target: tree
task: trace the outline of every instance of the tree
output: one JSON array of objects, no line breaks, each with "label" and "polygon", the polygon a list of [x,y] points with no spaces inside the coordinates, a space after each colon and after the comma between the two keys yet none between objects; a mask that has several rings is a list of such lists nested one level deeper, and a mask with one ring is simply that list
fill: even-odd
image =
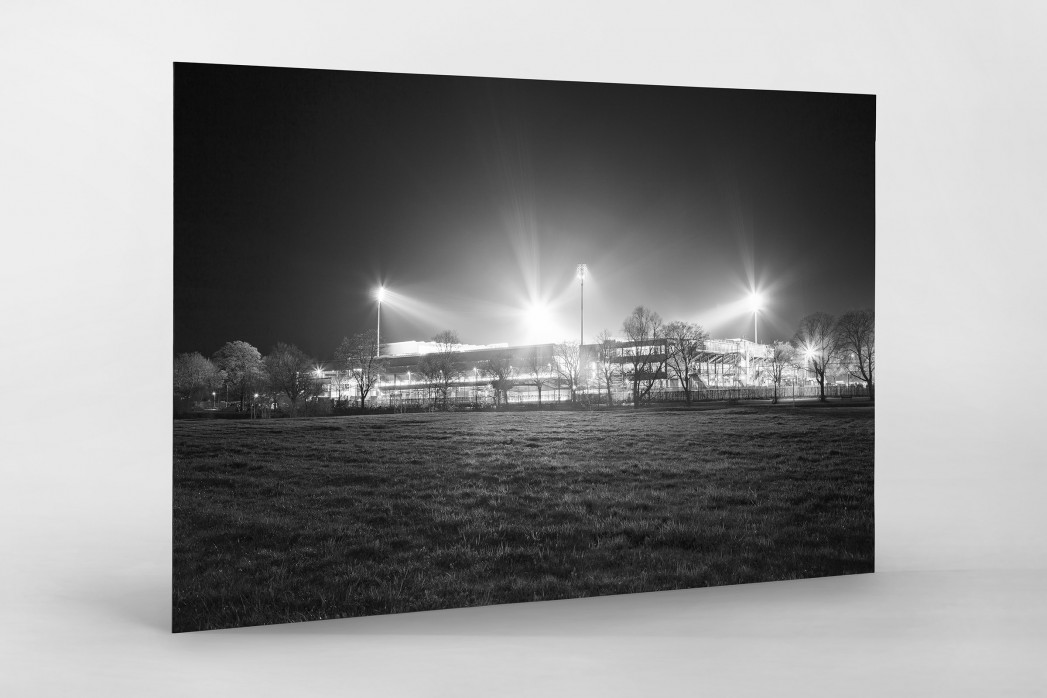
[{"label": "tree", "polygon": [[832,315],[820,311],[802,318],[793,342],[797,352],[803,357],[806,366],[813,370],[820,389],[820,401],[825,401],[825,378],[827,368],[835,363],[838,357],[838,348],[835,328],[836,322]]},{"label": "tree", "polygon": [[449,394],[452,384],[456,382],[462,374],[460,347],[461,343],[456,332],[452,330],[446,330],[434,336],[432,340],[437,346],[436,351],[426,355],[419,364],[420,371],[432,387],[439,391],[442,397],[443,408],[447,410]]},{"label": "tree", "polygon": [[[207,372],[204,384],[205,392],[213,397],[216,393],[224,387],[225,387],[228,394],[228,388],[231,384],[228,378],[226,371],[215,368],[216,370]],[[255,379],[250,383],[253,385],[258,381],[258,375],[256,374]]]},{"label": "tree", "polygon": [[337,401],[341,403],[343,399],[342,391],[348,387],[355,374],[336,358],[331,381],[336,391],[335,393]]},{"label": "tree", "polygon": [[704,349],[708,334],[701,325],[680,321],[674,321],[667,324],[664,328],[663,335],[666,340],[666,361],[668,368],[677,379],[681,381],[685,395],[685,399],[688,406],[692,403],[690,380],[692,368],[696,367]]},{"label": "tree", "polygon": [[317,395],[320,382],[312,370],[313,360],[294,344],[278,343],[263,362],[270,386],[274,392],[286,395],[291,403],[291,415],[296,414],[299,399]]},{"label": "tree", "polygon": [[565,380],[570,390],[570,398],[572,403],[576,403],[576,396],[577,386],[580,369],[580,343],[569,340],[554,344],[554,357],[553,366],[558,375],[558,380]]},{"label": "tree", "polygon": [[259,384],[262,376],[262,358],[260,352],[252,345],[243,341],[233,341],[227,343],[214,354],[213,361],[220,370],[224,371],[227,383],[233,390],[240,402],[240,408],[243,409],[247,396],[254,391],[255,386]]},{"label": "tree", "polygon": [[778,404],[778,391],[783,375],[785,369],[793,364],[795,356],[795,350],[789,343],[781,341],[776,341],[771,345],[770,354],[768,358],[774,390],[772,404]]},{"label": "tree", "polygon": [[623,332],[627,340],[625,344],[619,348],[623,355],[622,359],[623,373],[632,385],[634,407],[638,407],[641,401],[647,398],[656,380],[664,376],[665,344],[663,337],[663,323],[659,314],[643,306],[639,306],[623,321]]},{"label": "tree", "polygon": [[612,384],[619,382],[621,378],[621,365],[618,361],[617,341],[609,331],[605,329],[596,336],[598,348],[598,373],[603,382],[606,390],[608,407],[613,404]]},{"label": "tree", "polygon": [[840,351],[847,359],[847,368],[849,375],[865,382],[869,392],[869,398],[873,399],[874,381],[875,345],[874,311],[870,309],[849,311],[843,314],[836,323],[836,342]]},{"label": "tree", "polygon": [[438,361],[432,354],[425,354],[419,361],[417,367],[417,372],[419,376],[426,385],[428,392],[428,398],[432,399],[434,394],[440,390],[442,379],[442,370]]},{"label": "tree", "polygon": [[194,396],[198,397],[205,390],[209,392],[226,377],[209,358],[204,357],[198,352],[180,354],[175,357],[173,375],[173,387],[175,396],[186,401],[192,400]]},{"label": "tree", "polygon": [[377,332],[372,329],[344,338],[335,353],[335,363],[338,368],[349,372],[356,382],[360,408],[365,409],[367,395],[378,382],[385,369],[385,364],[378,356],[378,345]]},{"label": "tree", "polygon": [[540,410],[542,406],[542,390],[547,379],[547,368],[550,361],[548,361],[549,357],[541,351],[539,346],[535,346],[526,350],[521,362],[523,372],[526,376],[525,382],[536,387],[538,391],[538,404]]},{"label": "tree", "polygon": [[506,404],[508,404],[508,391],[514,387],[516,370],[512,364],[512,360],[508,353],[502,353],[480,365],[480,369],[485,376],[491,379],[490,384],[495,393],[495,399],[496,407],[500,405],[503,394]]}]

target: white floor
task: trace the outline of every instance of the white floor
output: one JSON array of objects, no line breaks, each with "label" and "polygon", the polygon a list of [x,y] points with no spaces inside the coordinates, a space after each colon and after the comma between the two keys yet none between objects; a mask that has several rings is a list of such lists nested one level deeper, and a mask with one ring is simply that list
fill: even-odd
[{"label": "white floor", "polygon": [[1047,690],[1047,570],[889,573],[778,583],[470,609],[174,635],[169,634],[168,584],[164,576],[129,571],[83,585],[42,587],[30,593],[4,622],[0,692],[5,695],[354,695],[541,696],[736,695],[959,696],[1044,695]]}]

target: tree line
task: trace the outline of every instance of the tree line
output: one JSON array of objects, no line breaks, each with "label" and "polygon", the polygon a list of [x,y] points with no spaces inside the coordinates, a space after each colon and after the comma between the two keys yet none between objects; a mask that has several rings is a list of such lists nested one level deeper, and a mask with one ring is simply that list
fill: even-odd
[{"label": "tree line", "polygon": [[[646,402],[658,380],[677,379],[688,405],[693,401],[692,377],[697,375],[709,335],[701,325],[684,321],[664,322],[657,312],[639,305],[623,320],[620,339],[605,329],[597,335],[595,344],[587,345],[588,357],[576,341],[504,350],[474,366],[474,380],[482,377],[492,390],[496,406],[508,401],[509,391],[520,385],[537,389],[539,407],[551,379],[568,390],[571,402],[577,402],[580,387],[590,387],[585,379],[587,359],[599,390],[605,390],[610,405],[614,386],[628,387],[634,407]],[[196,352],[176,355],[174,369],[175,397],[189,401],[223,393],[231,394],[243,410],[256,393],[270,399],[286,396],[294,415],[302,402],[320,394],[324,383],[316,368],[317,362],[293,344],[278,343],[265,357],[247,341],[226,342],[210,359]],[[825,400],[826,373],[842,371],[865,383],[872,398],[874,381],[874,315],[872,309],[851,311],[837,318],[821,312],[803,317],[791,341],[773,341],[767,355],[753,360],[769,371],[775,402],[788,368],[811,370],[820,388],[820,400]],[[362,409],[389,366],[379,354],[379,337],[373,329],[344,338],[334,353],[334,379],[338,385],[353,384],[355,402]],[[458,332],[446,329],[431,338],[436,350],[421,356],[412,371],[446,410],[453,389],[467,378],[470,370],[463,360]]]},{"label": "tree line", "polygon": [[[319,395],[323,387],[323,376],[319,373],[316,360],[293,344],[279,343],[264,357],[256,347],[244,341],[230,341],[208,358],[198,352],[178,354],[174,362],[174,393],[176,398],[189,402],[216,398],[219,393],[232,396],[241,410],[254,401],[255,395],[268,401],[286,397],[290,405],[291,415],[296,414],[302,402]],[[361,406],[380,375],[381,363],[377,358],[377,334],[372,330],[345,338],[336,351],[335,363],[359,377],[358,388]]]},{"label": "tree line", "polygon": [[851,310],[837,318],[828,313],[818,312],[803,317],[791,342],[773,342],[769,362],[775,387],[775,403],[784,370],[789,367],[808,368],[813,371],[820,390],[820,400],[825,401],[825,384],[827,372],[834,371],[841,372],[866,384],[870,399],[874,397],[875,342],[875,318],[873,309]]}]

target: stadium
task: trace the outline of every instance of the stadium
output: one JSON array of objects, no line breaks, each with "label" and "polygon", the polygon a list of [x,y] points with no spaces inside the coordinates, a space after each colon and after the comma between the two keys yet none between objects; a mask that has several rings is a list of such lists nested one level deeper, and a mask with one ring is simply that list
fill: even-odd
[{"label": "stadium", "polygon": [[[770,368],[771,347],[745,339],[709,339],[687,364],[686,375],[671,364],[669,340],[658,339],[641,342],[613,341],[602,344],[552,343],[512,346],[505,344],[447,346],[421,340],[383,344],[380,348],[382,370],[375,384],[368,389],[365,403],[368,408],[415,408],[435,405],[467,407],[488,407],[503,404],[621,404],[633,402],[640,388],[643,402],[685,401],[689,395],[692,401],[771,398],[773,387]],[[320,382],[318,397],[337,403],[359,404],[359,372],[320,366],[315,371]],[[813,397],[819,393],[813,375],[800,366],[785,370],[779,388],[782,396]],[[826,395],[848,397],[863,394],[861,385],[842,373],[826,380]]]}]

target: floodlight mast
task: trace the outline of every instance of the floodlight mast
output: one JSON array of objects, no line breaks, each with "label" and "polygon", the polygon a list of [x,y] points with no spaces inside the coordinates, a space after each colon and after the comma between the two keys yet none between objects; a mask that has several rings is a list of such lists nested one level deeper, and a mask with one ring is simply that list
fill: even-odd
[{"label": "floodlight mast", "polygon": [[385,291],[384,286],[380,286],[376,291],[377,307],[377,319],[376,342],[376,357],[380,357],[380,324],[381,306]]},{"label": "floodlight mast", "polygon": [[581,348],[584,343],[584,282],[587,270],[587,266],[584,262],[577,265],[577,274],[580,284],[580,333],[579,352],[581,352]]},{"label": "floodlight mast", "polygon": [[750,295],[751,306],[754,314],[754,343],[758,345],[758,327],[757,323],[758,313],[761,309],[762,305],[762,298],[760,293],[753,291]]}]

